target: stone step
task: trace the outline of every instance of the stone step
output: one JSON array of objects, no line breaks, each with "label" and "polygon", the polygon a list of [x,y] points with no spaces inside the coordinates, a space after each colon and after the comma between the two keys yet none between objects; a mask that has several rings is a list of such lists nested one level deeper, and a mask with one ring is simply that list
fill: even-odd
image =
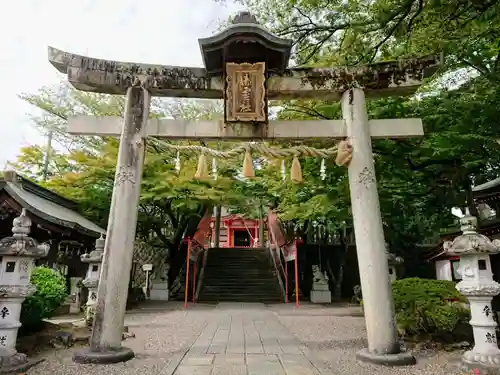
[{"label": "stone step", "polygon": [[282,302],[282,298],[281,292],[270,257],[268,249],[252,249],[210,249],[208,253],[207,263],[205,268],[203,286],[200,294],[199,301],[204,302],[230,301],[239,302],[268,302],[273,303]]}]

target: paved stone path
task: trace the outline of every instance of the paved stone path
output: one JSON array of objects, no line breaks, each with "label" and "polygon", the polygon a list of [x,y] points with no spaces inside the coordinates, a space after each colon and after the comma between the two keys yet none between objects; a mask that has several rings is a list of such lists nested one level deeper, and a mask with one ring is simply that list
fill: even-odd
[{"label": "paved stone path", "polygon": [[290,374],[319,375],[319,371],[300,347],[300,342],[281,324],[276,316],[262,305],[256,304],[247,305],[222,304],[217,307],[217,318],[210,322],[192,346],[173,375],[185,375],[189,374],[202,375],[286,375]]},{"label": "paved stone path", "polygon": [[27,375],[94,375],[104,373],[111,375],[294,375],[336,375],[345,374],[368,375],[429,375],[464,375],[453,362],[459,357],[457,353],[450,354],[446,353],[428,357],[419,357],[417,366],[410,367],[390,368],[358,363],[355,359],[355,352],[365,346],[364,318],[350,308],[326,307],[306,304],[297,309],[292,304],[267,306],[256,304],[192,305],[185,311],[180,304],[169,303],[165,305],[149,307],[126,314],[126,324],[136,337],[125,341],[124,346],[131,347],[137,357],[125,363],[110,365],[79,365],[72,362],[71,357],[75,349],[56,350],[44,356],[47,360],[29,371]]}]

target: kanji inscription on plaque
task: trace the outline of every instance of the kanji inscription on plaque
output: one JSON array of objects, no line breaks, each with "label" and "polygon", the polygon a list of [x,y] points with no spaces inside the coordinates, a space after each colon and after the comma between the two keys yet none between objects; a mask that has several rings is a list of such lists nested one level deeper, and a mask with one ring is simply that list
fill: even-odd
[{"label": "kanji inscription on plaque", "polygon": [[265,62],[254,63],[256,64],[244,63],[239,64],[235,63],[226,63],[226,87],[224,100],[225,100],[225,118],[227,122],[267,122],[266,98],[265,77]]}]

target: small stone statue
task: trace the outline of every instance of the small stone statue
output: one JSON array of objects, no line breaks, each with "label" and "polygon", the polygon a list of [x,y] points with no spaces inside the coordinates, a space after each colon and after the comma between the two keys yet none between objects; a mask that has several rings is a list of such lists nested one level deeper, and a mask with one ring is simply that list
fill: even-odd
[{"label": "small stone statue", "polygon": [[327,275],[323,273],[317,265],[312,265],[313,279],[313,284],[311,294],[311,302],[316,303],[331,303],[331,293],[329,289],[329,280]]},{"label": "small stone statue", "polygon": [[321,272],[319,268],[319,266],[315,265],[312,266],[313,276],[313,280],[314,284],[328,284],[329,279],[326,273]]}]

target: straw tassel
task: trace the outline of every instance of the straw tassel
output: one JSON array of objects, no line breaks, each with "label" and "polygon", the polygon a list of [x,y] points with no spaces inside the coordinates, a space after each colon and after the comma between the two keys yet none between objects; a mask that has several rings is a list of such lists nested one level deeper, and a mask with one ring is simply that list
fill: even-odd
[{"label": "straw tassel", "polygon": [[250,150],[248,148],[245,153],[244,161],[243,166],[243,176],[250,179],[255,177],[254,169],[253,166],[253,162]]},{"label": "straw tassel", "polygon": [[291,170],[290,174],[292,182],[297,183],[302,183],[303,181],[301,167],[299,160],[297,156],[294,156],[292,163]]},{"label": "straw tassel", "polygon": [[201,153],[199,159],[197,168],[196,172],[194,176],[194,179],[199,180],[206,179],[208,176],[208,172],[206,158],[204,153]]}]

